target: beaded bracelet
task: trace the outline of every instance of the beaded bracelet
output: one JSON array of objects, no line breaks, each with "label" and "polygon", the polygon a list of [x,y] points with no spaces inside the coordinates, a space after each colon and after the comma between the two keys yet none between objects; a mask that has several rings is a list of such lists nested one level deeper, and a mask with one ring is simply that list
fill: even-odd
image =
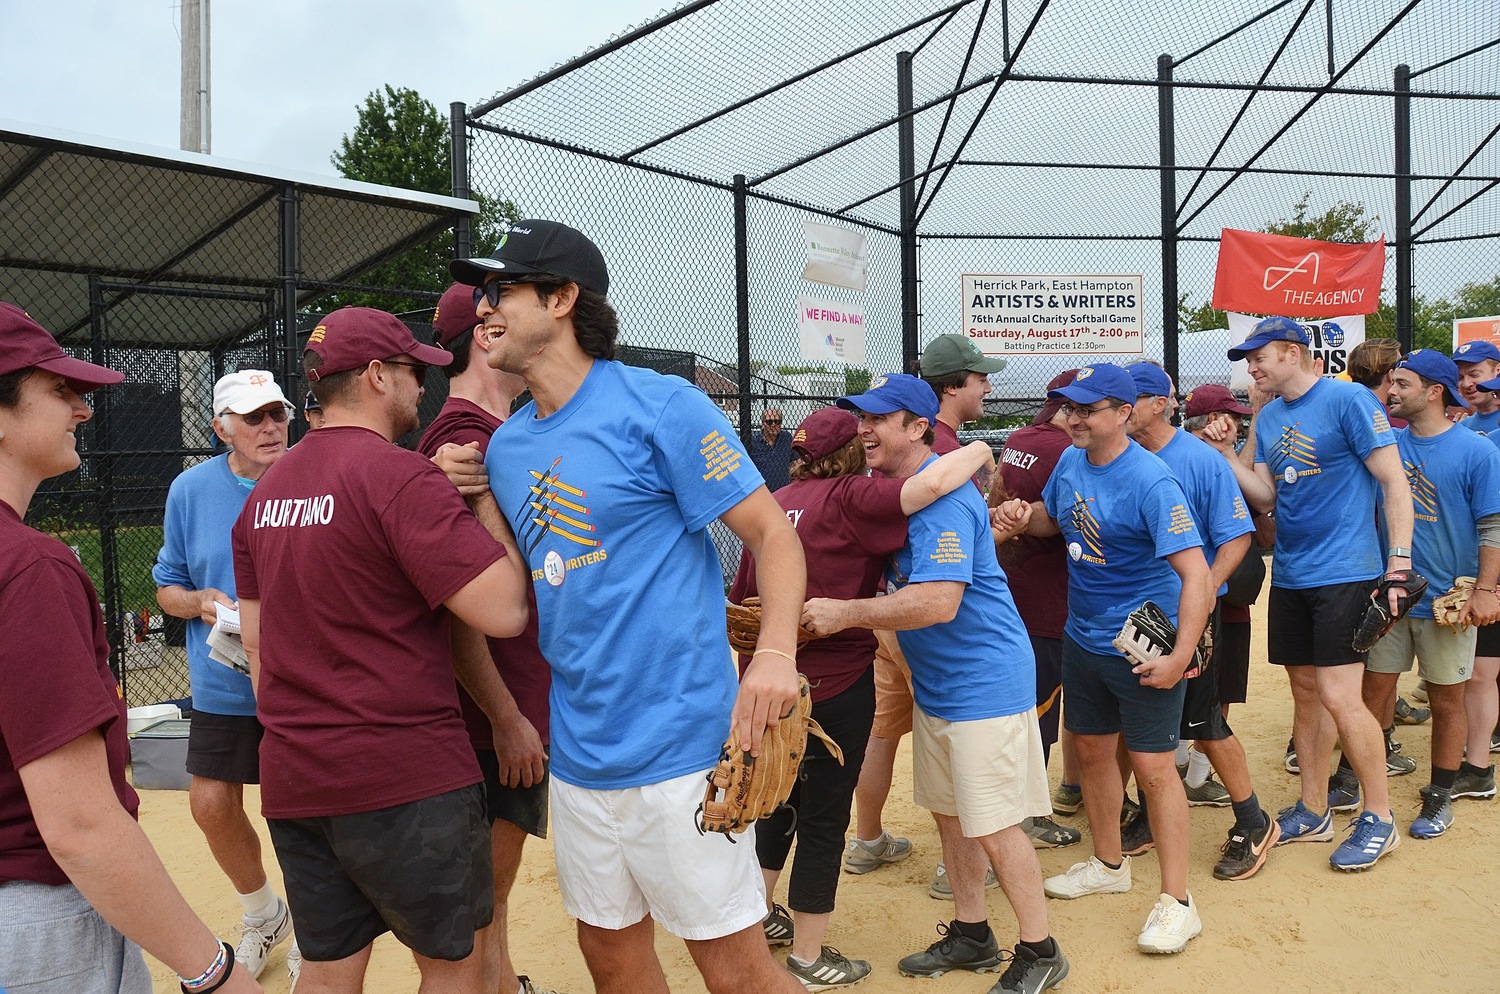
[{"label": "beaded bracelet", "polygon": [[[190,980],[179,977],[181,990],[186,994],[209,994],[223,986],[232,972],[235,962],[232,949],[228,943],[218,939],[220,947],[217,955],[205,971],[198,977]],[[213,981],[217,974],[217,982]]]}]

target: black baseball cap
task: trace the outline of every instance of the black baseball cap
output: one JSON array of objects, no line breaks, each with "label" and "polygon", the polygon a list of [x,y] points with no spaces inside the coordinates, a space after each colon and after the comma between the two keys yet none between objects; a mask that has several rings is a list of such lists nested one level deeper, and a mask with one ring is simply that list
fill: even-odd
[{"label": "black baseball cap", "polygon": [[493,273],[508,281],[523,281],[529,277],[541,275],[560,277],[601,295],[607,295],[609,280],[607,267],[601,251],[588,237],[576,229],[557,222],[539,219],[524,219],[512,224],[491,257],[454,260],[449,266],[450,274],[458,283],[478,287]]}]

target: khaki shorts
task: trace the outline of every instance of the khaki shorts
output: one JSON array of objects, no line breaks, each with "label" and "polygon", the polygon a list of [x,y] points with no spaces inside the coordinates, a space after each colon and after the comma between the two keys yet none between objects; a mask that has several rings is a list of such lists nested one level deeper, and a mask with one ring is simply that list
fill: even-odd
[{"label": "khaki shorts", "polygon": [[1430,683],[1443,686],[1465,683],[1472,674],[1478,633],[1477,628],[1470,626],[1461,632],[1456,632],[1432,619],[1407,617],[1401,619],[1369,651],[1366,668],[1371,673],[1397,674],[1409,671],[1416,657],[1420,676]]},{"label": "khaki shorts", "polygon": [[894,632],[875,630],[878,646],[874,662],[876,700],[874,720],[870,735],[890,739],[899,739],[913,729],[913,704],[910,669],[900,648]]},{"label": "khaki shorts", "polygon": [[955,722],[927,715],[918,707],[914,712],[913,755],[914,800],[918,805],[938,814],[958,817],[963,835],[974,838],[992,835],[1028,818],[1050,815],[1052,810],[1042,743],[1035,709],[1011,716]]}]

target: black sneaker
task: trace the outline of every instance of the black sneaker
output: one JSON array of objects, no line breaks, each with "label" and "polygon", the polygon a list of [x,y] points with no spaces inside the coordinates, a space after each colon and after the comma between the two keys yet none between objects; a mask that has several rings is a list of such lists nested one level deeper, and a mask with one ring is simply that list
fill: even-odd
[{"label": "black sneaker", "polygon": [[1300,767],[1295,747],[1294,740],[1289,738],[1284,759],[1284,767],[1288,773],[1295,775],[1300,774]]},{"label": "black sneaker", "polygon": [[1391,745],[1396,747],[1387,750],[1386,759],[1386,772],[1388,777],[1392,777],[1410,774],[1416,770],[1417,766],[1416,760],[1400,753],[1398,743],[1391,742]]},{"label": "black sneaker", "polygon": [[871,964],[862,960],[850,960],[835,949],[826,945],[821,947],[819,958],[807,966],[802,966],[788,958],[786,965],[788,970],[809,992],[818,992],[856,985],[866,978],[871,971]]},{"label": "black sneaker", "polygon": [[1141,855],[1155,847],[1148,816],[1138,808],[1131,820],[1121,831],[1121,855],[1132,857]]},{"label": "black sneaker", "polygon": [[1124,798],[1120,816],[1120,825],[1123,830],[1128,823],[1134,819],[1141,809],[1139,804],[1127,794]]},{"label": "black sneaker", "polygon": [[1327,805],[1329,812],[1338,812],[1357,811],[1362,803],[1360,785],[1354,771],[1339,767],[1330,778]]},{"label": "black sneaker", "polygon": [[1227,840],[1221,849],[1222,856],[1214,867],[1213,874],[1218,879],[1233,881],[1247,879],[1259,871],[1264,864],[1269,852],[1276,844],[1280,837],[1279,821],[1271,818],[1262,810],[1266,825],[1258,832],[1245,831],[1237,825],[1231,827]]},{"label": "black sneaker", "polygon": [[1496,785],[1493,765],[1477,770],[1465,762],[1459,772],[1452,791],[1452,798],[1490,799],[1496,797]]},{"label": "black sneaker", "polygon": [[1432,713],[1429,707],[1412,706],[1404,697],[1398,697],[1394,710],[1394,721],[1404,725],[1420,725],[1430,720]]},{"label": "black sneaker", "polygon": [[898,970],[905,976],[938,977],[952,970],[962,969],[980,973],[1001,971],[1001,956],[997,941],[992,930],[986,942],[977,942],[962,935],[955,920],[947,925],[939,924],[937,929],[941,938],[922,952],[910,955],[898,961]]},{"label": "black sneaker", "polygon": [[1059,984],[1068,976],[1069,964],[1054,939],[1055,954],[1049,957],[1042,957],[1025,945],[1018,944],[1010,958],[1010,963],[999,980],[990,990],[989,994],[1010,994],[1015,991],[1024,994],[1038,994]]},{"label": "black sneaker", "polygon": [[764,935],[769,946],[780,946],[793,944],[794,938],[794,923],[786,908],[778,903],[773,905],[772,909],[762,921]]}]

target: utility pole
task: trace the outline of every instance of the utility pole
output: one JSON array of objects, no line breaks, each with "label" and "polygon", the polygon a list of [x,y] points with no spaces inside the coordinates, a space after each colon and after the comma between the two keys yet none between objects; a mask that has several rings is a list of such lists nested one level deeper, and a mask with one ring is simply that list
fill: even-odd
[{"label": "utility pole", "polygon": [[181,113],[180,146],[183,150],[208,154],[211,150],[210,61],[210,0],[181,0]]}]

